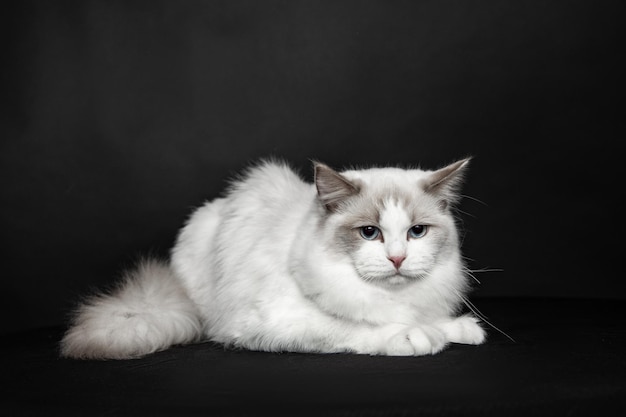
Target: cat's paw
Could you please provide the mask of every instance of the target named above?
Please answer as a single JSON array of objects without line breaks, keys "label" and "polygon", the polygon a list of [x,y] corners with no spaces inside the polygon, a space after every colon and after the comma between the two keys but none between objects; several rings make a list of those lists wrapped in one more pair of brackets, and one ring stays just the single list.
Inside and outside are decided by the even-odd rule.
[{"label": "cat's paw", "polygon": [[479,320],[471,315],[466,315],[440,323],[436,326],[445,334],[446,339],[450,342],[454,343],[478,345],[484,343],[486,336],[484,329],[479,324]]},{"label": "cat's paw", "polygon": [[411,327],[405,327],[388,338],[383,349],[383,353],[390,356],[417,356],[430,354],[434,354],[442,350],[446,344],[446,339],[444,334],[439,330],[433,327],[427,326],[415,326]]}]

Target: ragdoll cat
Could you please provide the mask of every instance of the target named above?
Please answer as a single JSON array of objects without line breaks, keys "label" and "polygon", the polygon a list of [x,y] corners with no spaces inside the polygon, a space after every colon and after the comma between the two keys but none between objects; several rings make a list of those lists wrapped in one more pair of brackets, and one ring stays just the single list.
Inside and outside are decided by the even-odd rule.
[{"label": "ragdoll cat", "polygon": [[61,343],[61,355],[74,358],[119,359],[139,357],[178,344],[209,340],[228,346],[264,351],[341,352],[376,355],[420,355],[437,353],[449,343],[481,344],[486,336],[474,315],[456,317],[468,285],[461,258],[457,232],[451,208],[459,199],[458,189],[469,160],[462,160],[435,171],[377,168],[337,172],[322,163],[315,163],[315,184],[306,183],[283,163],[262,162],[233,183],[223,198],[218,198],[197,209],[180,232],[169,264],[148,259],[128,274],[115,291],[87,299],[78,309]]}]

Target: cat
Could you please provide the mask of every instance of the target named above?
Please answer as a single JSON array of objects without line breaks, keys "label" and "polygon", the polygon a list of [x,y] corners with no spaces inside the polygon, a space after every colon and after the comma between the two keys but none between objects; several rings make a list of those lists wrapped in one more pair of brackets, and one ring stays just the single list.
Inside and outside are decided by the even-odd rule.
[{"label": "cat", "polygon": [[61,356],[80,359],[132,359],[176,345],[210,340],[228,347],[273,352],[282,351],[407,356],[435,354],[450,343],[481,344],[486,338],[479,319],[471,314],[458,315],[469,286],[462,259],[453,209],[460,198],[459,188],[468,165],[469,157],[433,171],[389,167],[339,171],[314,161],[314,185],[304,181],[282,161],[262,161],[233,182],[225,194],[195,210],[178,235],[169,263],[148,258],[127,274],[115,290],[88,298],[78,307],[60,346]]}]

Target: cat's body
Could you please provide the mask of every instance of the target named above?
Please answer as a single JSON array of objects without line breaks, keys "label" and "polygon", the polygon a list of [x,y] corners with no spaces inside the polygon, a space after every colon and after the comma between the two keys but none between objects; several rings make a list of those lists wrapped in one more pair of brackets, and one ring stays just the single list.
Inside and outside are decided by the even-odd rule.
[{"label": "cat's body", "polygon": [[457,199],[456,189],[468,161],[461,161],[437,171],[407,170],[388,168],[346,171],[340,174],[321,164],[317,164],[315,185],[304,182],[284,164],[269,162],[259,164],[233,185],[226,195],[198,208],[181,231],[169,264],[147,261],[125,279],[116,292],[87,300],[78,310],[73,323],[61,344],[62,355],[79,358],[126,358],[139,356],[177,344],[209,339],[230,346],[269,351],[340,352],[391,355],[417,355],[435,353],[450,342],[480,344],[485,334],[473,316],[454,317],[467,288],[451,206]]}]

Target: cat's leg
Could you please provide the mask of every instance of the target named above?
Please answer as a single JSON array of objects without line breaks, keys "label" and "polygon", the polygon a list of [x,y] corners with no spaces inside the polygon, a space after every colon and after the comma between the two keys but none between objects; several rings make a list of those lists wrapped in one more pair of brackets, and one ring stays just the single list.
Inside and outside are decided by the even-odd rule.
[{"label": "cat's leg", "polygon": [[[372,325],[361,322],[354,322],[326,314],[311,304],[286,306],[273,306],[272,311],[288,311],[290,314],[270,315],[246,329],[237,332],[237,336],[232,338],[224,334],[214,340],[254,350],[275,351],[294,351],[328,353],[350,352],[359,354],[401,356],[413,356],[433,354],[442,350],[447,342],[445,334],[435,326],[398,324]],[[228,343],[235,339],[236,343]]]},{"label": "cat's leg", "polygon": [[454,343],[478,345],[484,342],[486,337],[484,329],[480,326],[479,321],[476,317],[469,315],[465,315],[437,322],[434,326],[445,334],[447,341]]},{"label": "cat's leg", "polygon": [[[417,325],[409,326],[401,324],[390,324],[373,329],[373,335],[364,334],[369,340],[364,343],[365,348],[362,352],[363,341],[356,338],[357,346],[356,353],[380,354],[392,356],[418,356],[437,353],[445,348],[447,341],[445,335],[438,329],[432,326],[426,325]],[[371,341],[376,342],[372,349],[370,349],[371,345]]]},{"label": "cat's leg", "polygon": [[195,304],[190,300],[181,284],[167,265],[154,261],[146,261],[135,270],[128,273],[121,286],[114,292],[93,297],[79,307],[70,328],[61,342],[61,356],[83,359],[123,359],[137,357],[163,349],[175,344],[187,343],[197,340],[201,335],[201,324]]}]

